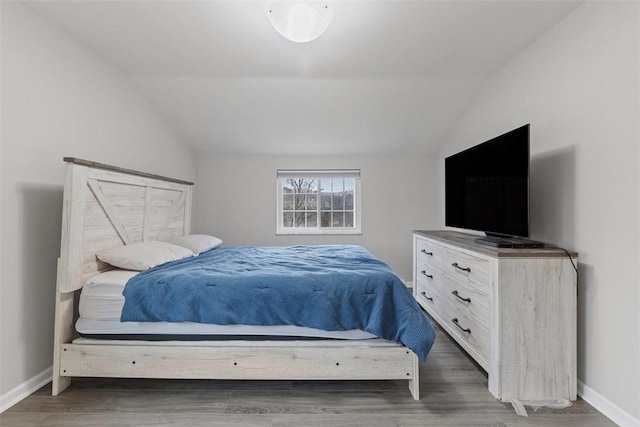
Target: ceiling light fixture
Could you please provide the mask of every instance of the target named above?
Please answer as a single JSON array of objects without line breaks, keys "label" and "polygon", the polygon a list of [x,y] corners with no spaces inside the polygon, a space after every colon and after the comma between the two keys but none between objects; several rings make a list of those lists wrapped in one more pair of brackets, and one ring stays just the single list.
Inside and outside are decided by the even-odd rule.
[{"label": "ceiling light fixture", "polygon": [[268,12],[269,20],[276,30],[284,37],[293,42],[303,43],[311,41],[319,37],[325,32],[332,20],[332,9],[325,3],[291,2],[278,2],[271,7]]}]

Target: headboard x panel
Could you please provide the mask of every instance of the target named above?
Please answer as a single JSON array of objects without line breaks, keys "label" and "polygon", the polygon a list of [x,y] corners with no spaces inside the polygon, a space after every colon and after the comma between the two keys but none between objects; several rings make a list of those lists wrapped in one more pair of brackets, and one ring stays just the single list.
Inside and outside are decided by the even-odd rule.
[{"label": "headboard x panel", "polygon": [[193,183],[144,173],[74,158],[64,158],[67,163],[63,202],[63,211],[61,253],[58,266],[57,291],[62,292],[71,292],[80,288],[88,277],[110,267],[96,259],[95,254],[101,250],[143,241],[158,240],[171,236],[188,234],[190,229],[191,205]]}]

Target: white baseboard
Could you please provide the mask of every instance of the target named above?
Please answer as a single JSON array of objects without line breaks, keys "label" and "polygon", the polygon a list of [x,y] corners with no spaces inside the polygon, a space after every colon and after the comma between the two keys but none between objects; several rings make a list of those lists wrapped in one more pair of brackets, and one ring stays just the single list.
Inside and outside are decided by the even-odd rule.
[{"label": "white baseboard", "polygon": [[631,415],[594,390],[587,386],[582,382],[578,380],[577,387],[578,395],[584,400],[592,406],[621,427],[640,427],[640,420],[635,418]]},{"label": "white baseboard", "polygon": [[0,413],[2,413],[30,395],[52,380],[52,366],[43,371],[19,385],[8,392],[0,396]]}]

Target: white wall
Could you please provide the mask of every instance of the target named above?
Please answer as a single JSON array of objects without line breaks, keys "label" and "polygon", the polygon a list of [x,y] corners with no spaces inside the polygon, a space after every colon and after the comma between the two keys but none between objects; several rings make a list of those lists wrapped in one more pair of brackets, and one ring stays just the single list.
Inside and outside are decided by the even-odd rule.
[{"label": "white wall", "polygon": [[1,214],[1,299],[0,398],[5,397],[26,381],[50,367],[52,363],[53,321],[56,262],[59,252],[64,166],[62,156],[73,156],[189,180],[195,179],[195,158],[120,71],[65,34],[54,28],[18,2],[2,2],[2,46]]},{"label": "white wall", "polygon": [[[587,2],[519,55],[490,79],[462,117],[441,150],[438,161],[438,206],[443,204],[443,157],[526,123],[531,123],[531,237],[580,252],[580,269],[578,327],[578,377],[591,392],[621,409],[623,425],[633,418],[640,420],[640,325],[639,308],[640,276],[638,268],[640,211],[639,144],[639,75],[639,4],[634,2]],[[444,224],[442,212],[438,210],[440,226]]]},{"label": "white wall", "polygon": [[[198,221],[197,230],[216,234],[228,245],[276,245],[344,243],[362,245],[376,256],[390,265],[403,280],[411,280],[411,253],[412,247],[411,230],[432,228],[435,216],[434,206],[433,165],[429,157],[392,157],[388,156],[370,157],[264,157],[199,155],[198,160],[198,176],[195,201]],[[276,169],[301,169],[305,168],[350,168],[361,169],[362,212],[362,235],[350,236],[276,236]]]}]

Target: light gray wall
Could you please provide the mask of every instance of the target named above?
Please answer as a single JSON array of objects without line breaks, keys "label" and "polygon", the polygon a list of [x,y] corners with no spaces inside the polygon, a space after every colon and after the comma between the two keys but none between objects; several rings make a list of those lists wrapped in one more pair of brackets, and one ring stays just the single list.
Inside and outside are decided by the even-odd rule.
[{"label": "light gray wall", "polygon": [[50,367],[52,363],[53,321],[56,263],[60,248],[61,213],[64,170],[63,156],[73,156],[190,180],[195,179],[195,158],[120,71],[65,34],[54,28],[18,2],[1,2],[2,79],[1,179],[1,248],[0,397]]},{"label": "light gray wall", "polygon": [[[438,206],[443,204],[443,157],[526,123],[531,122],[531,237],[580,252],[580,270],[578,322],[578,377],[586,386],[636,419],[640,419],[640,325],[639,308],[640,276],[638,266],[640,255],[638,235],[640,222],[639,133],[639,5],[632,2],[589,2],[582,6],[517,57],[490,79],[462,117],[441,151],[437,163]],[[444,225],[443,215],[438,209],[439,225]]]},{"label": "light gray wall", "polygon": [[[195,201],[198,219],[197,230],[212,233],[223,239],[226,245],[276,245],[344,243],[362,245],[376,256],[390,265],[403,280],[411,280],[411,252],[412,248],[411,231],[415,229],[431,228],[434,223],[435,213],[433,177],[433,163],[429,157],[393,157],[389,156],[367,157],[267,157],[199,155],[198,160],[198,176]],[[305,168],[361,168],[362,213],[362,235],[352,236],[276,236],[276,169],[301,169]]]}]

